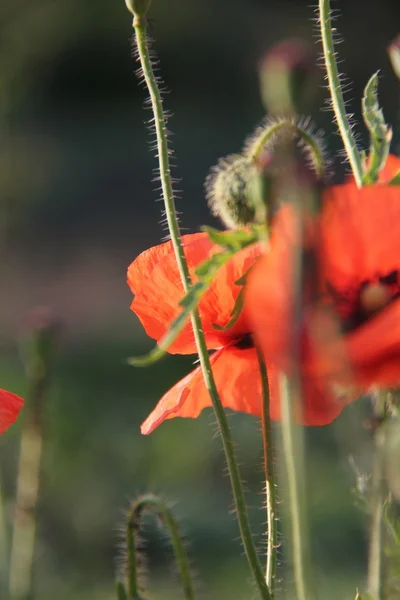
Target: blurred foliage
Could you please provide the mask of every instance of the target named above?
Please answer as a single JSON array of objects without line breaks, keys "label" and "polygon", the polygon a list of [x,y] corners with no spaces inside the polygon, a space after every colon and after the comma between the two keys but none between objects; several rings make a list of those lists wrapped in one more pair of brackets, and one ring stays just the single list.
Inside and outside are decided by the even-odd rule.
[{"label": "blurred foliage", "polygon": [[[228,512],[232,505],[228,480],[211,412],[194,421],[170,420],[148,438],[139,436],[139,426],[162,393],[190,368],[193,359],[171,358],[144,371],[127,366],[126,357],[144,352],[144,337],[129,309],[130,293],[125,284],[126,267],[139,251],[159,241],[166,233],[151,180],[154,162],[148,150],[149,134],[143,103],[146,97],[133,72],[131,19],[123,1],[3,0],[0,7],[0,234],[2,293],[0,300],[0,366],[1,386],[23,394],[27,391],[15,347],[19,320],[34,304],[49,304],[64,321],[64,333],[46,408],[44,460],[35,571],[36,599],[112,600],[115,596],[113,582],[119,539],[118,526],[132,496],[152,489],[178,501],[175,513],[182,518],[203,598],[249,598],[252,592],[247,567],[241,553],[235,519]],[[174,174],[183,178],[180,207],[184,229],[197,230],[201,223],[216,224],[207,211],[203,190],[204,177],[219,157],[240,150],[245,137],[264,116],[259,94],[256,65],[266,50],[283,38],[296,37],[312,43],[316,60],[319,54],[308,0],[185,0],[153,1],[151,13],[155,53],[161,58],[160,73],[167,84],[166,108],[175,114],[170,121],[177,158]],[[321,598],[353,598],[356,583],[362,585],[366,559],[363,516],[355,508],[350,490],[355,480],[346,456],[353,453],[360,462],[368,460],[369,439],[362,426],[363,403],[348,408],[333,426],[308,431],[312,517]],[[394,147],[398,146],[399,87],[386,54],[386,46],[398,34],[398,1],[368,3],[336,1],[335,7],[343,13],[337,25],[345,41],[339,48],[344,70],[354,84],[348,109],[361,121],[361,92],[371,74],[381,68],[380,102],[395,131]],[[258,421],[240,414],[231,419],[247,486],[251,516],[261,545],[264,515],[258,508],[262,500],[261,445]],[[20,424],[0,439],[0,465],[8,528],[11,524]],[[176,600],[177,589],[169,570],[168,554],[151,528],[149,532],[150,570],[156,575],[150,586],[155,598]],[[334,130],[331,113],[320,110],[327,95],[321,71],[311,115],[330,135]],[[338,136],[330,136],[329,146],[341,177]],[[0,598],[7,598],[2,565]],[[290,578],[283,579],[281,589],[290,589]],[[281,572],[288,567],[283,547]]]}]

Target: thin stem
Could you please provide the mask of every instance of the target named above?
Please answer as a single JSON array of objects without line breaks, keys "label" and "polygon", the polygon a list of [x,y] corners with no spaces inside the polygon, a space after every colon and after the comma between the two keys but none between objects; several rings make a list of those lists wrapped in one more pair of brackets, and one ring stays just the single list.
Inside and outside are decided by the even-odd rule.
[{"label": "thin stem", "polygon": [[346,112],[335,55],[330,12],[330,5],[329,0],[319,0],[319,20],[322,40],[323,52],[332,104],[337,123],[343,142],[353,173],[358,188],[362,187],[363,177],[363,169],[360,155],[357,148],[348,116]]},{"label": "thin stem", "polygon": [[8,531],[5,514],[5,508],[3,496],[1,483],[2,483],[0,478],[0,582],[7,577],[8,569],[8,564],[9,544]]},{"label": "thin stem", "polygon": [[303,445],[299,429],[293,422],[292,395],[289,383],[285,375],[281,375],[280,384],[281,412],[283,445],[287,474],[291,518],[293,555],[296,591],[298,600],[310,600],[311,596],[310,573],[310,542],[308,538],[308,529],[306,525],[306,517],[304,507],[304,488],[301,484],[301,475],[304,471],[303,466]]},{"label": "thin stem", "polygon": [[18,471],[14,521],[12,533],[9,580],[9,590],[12,600],[29,598],[33,592],[33,575],[37,520],[36,510],[40,491],[41,460],[43,449],[43,418],[44,404],[48,391],[58,329],[57,322],[47,309],[37,308],[26,318],[29,324],[28,335],[22,345],[28,389],[24,424],[22,430]]},{"label": "thin stem", "polygon": [[267,524],[267,549],[266,572],[266,581],[272,597],[274,597],[274,593],[277,559],[277,547],[278,537],[275,471],[273,462],[272,441],[272,426],[270,414],[270,398],[268,376],[266,366],[261,352],[257,347],[258,360],[261,378],[263,400],[262,405],[262,430],[263,444],[266,498]]},{"label": "thin stem", "polygon": [[375,455],[372,475],[373,499],[372,517],[371,522],[369,552],[368,563],[368,591],[371,596],[372,600],[381,600],[382,582],[382,560],[383,538],[383,510],[384,498],[382,486],[382,457],[377,454],[381,453],[378,451]]},{"label": "thin stem", "polygon": [[116,585],[117,597],[118,600],[128,600],[128,599],[125,588],[123,583],[119,581]]},{"label": "thin stem", "polygon": [[[41,425],[31,413],[22,432],[18,472],[15,518],[12,535],[9,581],[10,597],[14,600],[27,598],[32,589],[32,576],[34,557],[36,530],[36,507],[39,495],[40,473],[42,450],[42,436]],[[30,410],[35,412],[35,407],[31,406]],[[31,402],[36,403],[34,398]]]},{"label": "thin stem", "polygon": [[249,152],[249,156],[251,160],[257,159],[260,155],[268,142],[275,136],[282,131],[287,131],[292,132],[300,138],[310,152],[310,153],[317,177],[322,177],[324,173],[324,167],[325,163],[322,151],[316,137],[307,132],[306,130],[294,122],[282,120],[265,127],[265,128],[250,147]]},{"label": "thin stem", "polygon": [[384,534],[383,527],[383,508],[385,499],[385,495],[383,479],[384,464],[383,463],[383,452],[385,441],[385,393],[378,393],[373,400],[373,409],[374,415],[380,423],[374,433],[374,449],[371,486],[372,494],[371,502],[372,508],[370,534],[369,554],[368,565],[368,592],[373,600],[381,600],[382,596],[383,578],[383,538]]},{"label": "thin stem", "polygon": [[[251,531],[241,478],[235,456],[233,442],[225,413],[217,390],[212,371],[207,348],[198,311],[192,311],[191,320],[197,349],[205,383],[213,405],[221,435],[231,482],[241,536],[246,556],[261,597],[265,600],[271,600],[271,598],[256,551]],[[184,290],[187,292],[191,284],[191,280],[182,245],[175,207],[170,171],[166,129],[161,97],[150,59],[146,36],[146,24],[145,19],[138,19],[135,16],[133,24],[135,31],[139,58],[143,71],[144,78],[149,91],[155,122],[162,189],[168,225],[175,254]]]}]

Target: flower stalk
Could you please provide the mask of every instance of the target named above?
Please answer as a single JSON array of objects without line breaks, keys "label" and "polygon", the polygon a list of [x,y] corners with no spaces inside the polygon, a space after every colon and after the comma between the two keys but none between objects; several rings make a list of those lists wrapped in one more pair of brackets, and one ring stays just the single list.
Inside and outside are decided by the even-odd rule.
[{"label": "flower stalk", "polygon": [[310,578],[310,543],[306,519],[304,486],[301,481],[304,481],[303,441],[300,429],[293,421],[293,405],[294,395],[290,384],[286,376],[281,374],[280,386],[282,427],[282,437],[288,484],[292,539],[292,557],[294,565],[294,571],[297,600],[309,600],[313,597]]},{"label": "flower stalk", "polygon": [[[235,455],[232,437],[224,410],[215,384],[205,340],[198,311],[194,310],[191,315],[191,320],[196,344],[205,384],[210,395],[220,430],[231,482],[241,536],[246,556],[259,592],[263,600],[271,600],[271,596],[266,583],[256,551],[250,526],[243,488]],[[191,280],[182,245],[176,212],[170,172],[169,157],[165,120],[161,96],[153,70],[146,37],[147,25],[145,19],[137,19],[135,15],[133,23],[136,39],[139,60],[143,71],[143,76],[149,92],[155,125],[162,191],[168,225],[175,254],[184,290],[186,294],[191,284]]]},{"label": "flower stalk", "polygon": [[278,542],[276,489],[275,472],[273,461],[273,453],[272,426],[270,414],[270,399],[268,377],[266,366],[261,351],[257,349],[262,388],[262,429],[264,461],[265,483],[267,522],[267,544],[266,567],[266,580],[272,599],[274,596],[275,580],[277,563],[277,548]]},{"label": "flower stalk", "polygon": [[319,0],[319,5],[318,12],[323,50],[323,54],[327,75],[329,89],[331,97],[332,106],[339,130],[354,177],[358,188],[362,187],[363,181],[363,168],[361,158],[352,132],[352,128],[346,111],[335,54],[332,29],[329,0]]},{"label": "flower stalk", "polygon": [[386,402],[385,393],[375,395],[377,396],[373,398],[374,408],[374,416],[379,424],[374,432],[374,448],[371,483],[371,519],[368,564],[368,575],[367,588],[372,600],[382,600],[383,574],[383,539],[384,535],[383,518],[385,495],[383,479],[384,473],[385,418],[385,406]]},{"label": "flower stalk", "polygon": [[40,489],[40,476],[43,445],[43,416],[44,404],[48,389],[57,331],[57,323],[47,310],[39,308],[34,310],[27,319],[31,331],[23,348],[28,388],[25,421],[22,431],[18,471],[14,521],[12,535],[9,574],[9,591],[11,600],[24,600],[31,596],[33,584],[33,572],[36,532],[36,510]]}]

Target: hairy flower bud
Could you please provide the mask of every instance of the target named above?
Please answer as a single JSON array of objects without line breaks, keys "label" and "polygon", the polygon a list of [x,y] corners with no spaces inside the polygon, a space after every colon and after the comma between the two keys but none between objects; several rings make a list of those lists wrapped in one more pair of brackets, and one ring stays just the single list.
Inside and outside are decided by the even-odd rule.
[{"label": "hairy flower bud", "polygon": [[261,222],[265,221],[266,200],[260,198],[260,175],[257,163],[242,155],[231,155],[219,160],[218,164],[213,168],[205,183],[207,200],[213,214],[219,217],[228,228],[238,228],[256,222]]}]

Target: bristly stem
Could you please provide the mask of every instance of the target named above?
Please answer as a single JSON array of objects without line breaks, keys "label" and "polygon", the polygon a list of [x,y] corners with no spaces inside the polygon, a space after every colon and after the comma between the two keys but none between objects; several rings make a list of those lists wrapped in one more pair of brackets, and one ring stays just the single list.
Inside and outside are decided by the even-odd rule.
[{"label": "bristly stem", "polygon": [[[175,519],[165,503],[161,499],[156,496],[150,494],[141,497],[137,500],[133,502],[128,514],[126,525],[127,567],[127,576],[128,594],[129,600],[140,600],[140,594],[137,570],[136,547],[137,542],[136,537],[140,529],[141,518],[144,511],[150,511],[156,515],[165,525],[168,531],[173,549],[176,563],[178,568],[185,599],[188,600],[194,600],[195,597],[193,584],[188,560],[178,526]],[[124,587],[120,581],[119,587]]]},{"label": "bristly stem", "polygon": [[294,565],[294,570],[297,600],[309,600],[313,599],[310,577],[310,543],[306,521],[304,485],[301,478],[304,474],[303,453],[303,441],[299,427],[294,423],[292,402],[294,400],[290,384],[286,376],[282,374],[280,380],[281,413],[283,446],[287,473],[292,535],[292,558]]},{"label": "bristly stem", "polygon": [[[231,482],[241,536],[245,552],[257,586],[261,596],[265,600],[271,600],[271,598],[256,551],[251,531],[241,478],[235,456],[233,442],[225,413],[217,390],[212,371],[206,344],[198,311],[192,311],[191,320],[195,339],[205,384],[210,395],[220,430]],[[170,170],[166,128],[161,96],[153,70],[148,48],[146,34],[147,25],[145,18],[134,18],[133,25],[135,30],[138,53],[144,77],[150,96],[155,123],[161,182],[168,226],[185,294],[191,285],[191,280],[182,245],[175,207]]]},{"label": "bristly stem", "polygon": [[340,78],[336,61],[332,31],[329,0],[319,0],[319,19],[322,41],[324,59],[333,109],[337,123],[343,142],[352,170],[356,183],[357,187],[362,187],[363,179],[363,167],[346,110],[340,82]]},{"label": "bristly stem", "polygon": [[261,352],[257,347],[258,360],[260,372],[262,389],[262,428],[265,482],[267,522],[267,545],[266,568],[266,580],[271,596],[274,597],[275,580],[277,563],[278,528],[277,527],[277,513],[276,490],[275,471],[273,461],[273,453],[272,426],[270,414],[270,399],[268,375],[265,363]]}]

